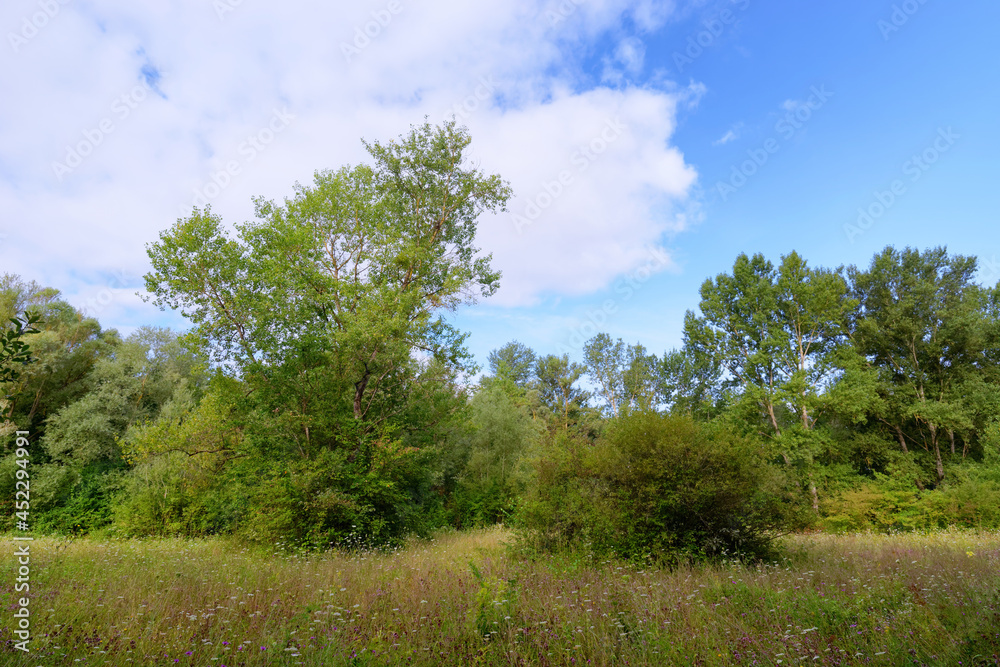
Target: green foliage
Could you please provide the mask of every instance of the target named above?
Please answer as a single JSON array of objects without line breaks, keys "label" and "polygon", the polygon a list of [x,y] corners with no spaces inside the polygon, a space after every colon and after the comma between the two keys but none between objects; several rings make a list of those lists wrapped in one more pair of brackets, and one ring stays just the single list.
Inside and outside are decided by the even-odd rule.
[{"label": "green foliage", "polygon": [[682,348],[664,354],[658,370],[657,385],[658,400],[674,414],[687,414],[704,421],[717,417],[725,406],[726,398],[722,385],[722,374],[721,361],[709,337],[700,334],[705,333],[694,313],[688,311],[685,315],[685,321]]},{"label": "green foliage", "polygon": [[[9,303],[26,304],[41,317],[38,327],[39,332],[31,336],[31,352],[34,362],[21,368],[18,381],[7,385],[10,396],[6,417],[21,430],[30,431],[32,443],[44,436],[47,419],[53,414],[86,394],[90,390],[89,374],[97,361],[111,354],[113,347],[121,341],[115,331],[103,331],[96,320],[85,317],[69,304],[58,299],[58,291],[20,282],[7,276],[1,283],[8,285],[8,290],[0,290],[0,295]],[[39,456],[43,452],[35,451],[34,463],[44,462]]]},{"label": "green foliage", "polygon": [[551,460],[540,460],[539,483],[534,501],[525,515],[525,523],[544,541],[589,547],[598,553],[614,553],[630,559],[671,562],[730,554],[765,556],[776,533],[795,527],[798,515],[795,502],[781,495],[779,482],[763,464],[762,450],[750,440],[713,426],[698,425],[688,416],[664,416],[649,410],[625,411],[609,424],[608,431],[593,448],[565,447]]},{"label": "green foliage", "polygon": [[162,411],[158,418],[134,425],[121,442],[124,458],[132,467],[124,480],[124,489],[114,509],[114,530],[124,535],[201,535],[231,532],[248,510],[248,493],[252,485],[245,480],[229,475],[223,466],[228,460],[241,455],[242,435],[226,391],[234,388],[222,378],[216,378],[198,405],[175,415],[171,409]]},{"label": "green foliage", "polygon": [[474,562],[470,561],[469,565],[478,587],[472,607],[469,611],[469,618],[472,626],[477,635],[488,641],[495,635],[504,634],[509,628],[516,627],[518,621],[515,603],[518,594],[516,577],[509,580],[498,577],[485,577]]},{"label": "green foliage", "polygon": [[570,361],[568,356],[547,355],[536,360],[537,391],[539,400],[559,422],[560,426],[566,431],[572,424],[578,424],[584,417],[590,393],[576,385],[586,371],[582,365]]},{"label": "green foliage", "polygon": [[517,341],[512,341],[497,350],[493,350],[488,356],[488,361],[493,378],[499,381],[508,381],[523,389],[532,381],[535,372],[536,354],[532,349]]},{"label": "green foliage", "polygon": [[536,474],[519,510],[518,522],[527,532],[524,536],[525,547],[542,551],[586,551],[592,546],[595,533],[608,533],[612,528],[609,524],[614,518],[597,511],[597,504],[601,499],[601,490],[590,473],[588,456],[593,444],[581,436],[570,432],[558,431],[543,441],[539,454],[531,460]]},{"label": "green foliage", "polygon": [[488,176],[464,164],[464,152],[470,140],[466,131],[451,122],[437,128],[425,123],[396,142],[365,144],[375,164],[316,173],[313,186],[301,186],[282,204],[257,199],[257,221],[238,226],[236,239],[229,238],[220,219],[209,211],[194,211],[148,247],[153,270],[145,281],[157,304],[177,309],[190,318],[217,361],[235,364],[253,385],[272,395],[277,413],[294,413],[303,434],[315,412],[322,410],[313,399],[317,387],[336,409],[348,408],[356,419],[381,420],[399,406],[398,390],[412,374],[412,356],[417,350],[453,365],[467,361],[462,336],[439,314],[497,290],[499,277],[474,244],[476,218],[485,211],[502,210],[511,191],[496,175]]},{"label": "green foliage", "polygon": [[920,490],[915,488],[906,474],[887,475],[875,473],[873,481],[845,490],[828,501],[820,526],[835,532],[936,530],[951,527],[982,529],[1000,529],[1000,468],[962,466],[949,468],[949,482],[936,488]]},{"label": "green foliage", "polygon": [[[107,462],[95,462],[81,468],[71,468],[54,464],[30,465],[31,528],[43,533],[80,534],[107,527],[112,521],[112,502],[120,489],[122,481],[122,466]],[[13,530],[15,522],[15,484],[16,458],[12,455],[5,458],[0,465],[0,510],[3,514],[0,520],[0,529]]]},{"label": "green foliage", "polygon": [[472,400],[468,438],[465,450],[465,465],[450,502],[451,523],[458,527],[481,526],[510,520],[516,510],[528,477],[526,461],[533,451],[539,438],[539,425],[499,386],[492,386],[477,393]]},{"label": "green foliage", "polygon": [[[524,526],[534,546],[673,563],[730,554],[760,557],[780,532],[810,525],[829,530],[923,530],[951,526],[1000,528],[1000,288],[975,284],[976,260],[936,250],[885,249],[866,267],[814,268],[793,251],[774,264],[762,255],[739,255],[730,270],[702,284],[700,311],[686,313],[681,348],[658,355],[601,332],[585,343],[581,359],[540,353],[515,340],[489,354],[490,373],[474,387],[468,381],[478,370],[447,313],[497,291],[500,275],[474,243],[480,214],[502,211],[511,193],[507,183],[467,163],[468,132],[452,123],[419,126],[390,143],[366,143],[370,162],[322,172],[281,202],[256,199],[256,218],[231,232],[215,213],[195,209],[147,247],[153,269],[145,279],[156,305],[178,309],[194,326],[185,336],[144,327],[124,339],[59,298],[59,292],[7,275],[0,277],[0,443],[2,526],[12,527],[14,463],[10,448],[14,430],[27,431],[31,449],[33,526],[52,532],[112,531],[121,535],[236,535],[256,543],[313,548],[391,544],[446,524],[462,528],[502,522]],[[481,578],[472,624],[488,635],[505,583]]]},{"label": "green foliage", "polygon": [[[120,491],[122,484],[122,466],[109,462],[100,461],[86,465],[78,472],[78,480],[66,494],[56,498],[57,504],[46,512],[36,513],[35,528],[43,533],[84,534],[107,527],[112,523],[113,500]],[[57,475],[66,476],[65,471],[57,469],[49,469]],[[57,479],[56,484],[64,480]]]},{"label": "green foliage", "polygon": [[[453,488],[466,463],[455,446],[465,397],[456,378],[461,371],[474,371],[461,334],[441,314],[496,291],[500,275],[474,244],[477,219],[483,212],[503,210],[511,190],[498,176],[485,174],[465,162],[469,133],[451,121],[438,127],[426,123],[395,141],[365,143],[372,163],[317,173],[310,186],[296,186],[294,196],[281,203],[256,199],[256,220],[238,227],[232,238],[212,211],[194,211],[148,247],[153,270],[145,280],[158,305],[178,309],[195,323],[193,335],[231,377],[225,400],[227,432],[239,434],[223,443],[209,435],[212,446],[199,446],[197,434],[171,435],[184,427],[178,422],[161,424],[136,441],[155,456],[159,441],[194,457],[214,456],[217,477],[232,480],[236,470],[257,480],[254,485],[237,485],[246,510],[228,527],[256,541],[284,541],[316,547],[349,542],[380,543],[396,540],[409,531],[424,532],[442,519],[442,492]],[[473,444],[473,474],[494,467],[475,458],[490,449]]]},{"label": "green foliage", "polygon": [[989,307],[994,292],[975,284],[976,258],[948,255],[944,247],[921,252],[907,248],[901,252],[889,247],[875,257],[866,271],[850,267],[852,292],[859,305],[852,322],[854,347],[872,368],[874,394],[880,401],[868,409],[868,416],[897,438],[904,452],[918,445],[933,453],[937,483],[945,479],[946,446],[956,455],[956,442],[963,456],[980,449],[979,435],[986,423],[1000,412],[995,386],[999,376],[995,359],[997,341],[997,313]]},{"label": "green foliage", "polygon": [[114,506],[113,520],[114,532],[127,536],[203,535],[224,532],[235,522],[235,517],[214,510],[224,504],[225,492],[230,488],[221,484],[222,480],[213,480],[193,461],[179,452],[171,452],[142,463],[132,470],[125,480],[119,502]]},{"label": "green foliage", "polygon": [[313,548],[375,546],[396,543],[408,533],[425,534],[433,527],[426,519],[434,514],[421,507],[421,485],[426,469],[418,451],[401,447],[399,442],[384,437],[367,441],[362,447],[364,456],[351,460],[345,451],[325,451],[314,460],[281,464],[251,463],[241,467],[243,474],[252,472],[257,482],[249,492],[249,511],[237,526],[238,533],[251,541],[274,544],[282,543]]},{"label": "green foliage", "polygon": [[41,318],[40,314],[25,311],[23,318],[14,317],[9,319],[10,327],[5,330],[0,330],[0,386],[15,382],[20,378],[21,372],[20,367],[27,365],[33,361],[29,345],[24,339],[28,335],[40,333],[36,326]]},{"label": "green foliage", "polygon": [[654,405],[657,393],[659,361],[655,355],[649,355],[641,344],[626,346],[622,339],[613,340],[606,333],[599,333],[584,344],[584,360],[587,373],[599,389],[598,395],[603,401],[603,407],[608,415],[615,416],[622,408],[635,407],[649,408]]}]

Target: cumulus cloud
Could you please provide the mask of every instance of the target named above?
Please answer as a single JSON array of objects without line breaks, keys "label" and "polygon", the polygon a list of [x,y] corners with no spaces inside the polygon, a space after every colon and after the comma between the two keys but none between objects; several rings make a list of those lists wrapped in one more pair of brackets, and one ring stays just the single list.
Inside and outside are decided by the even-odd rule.
[{"label": "cumulus cloud", "polygon": [[366,159],[360,138],[389,140],[427,116],[435,123],[453,114],[472,131],[474,160],[485,170],[508,178],[516,192],[508,213],[484,219],[478,242],[505,274],[497,304],[525,306],[549,295],[587,293],[645,262],[649,251],[686,224],[685,209],[696,174],[670,142],[678,109],[692,94],[663,82],[635,82],[643,66],[643,46],[638,38],[619,39],[609,56],[633,83],[589,86],[578,55],[582,47],[621,30],[623,17],[640,30],[654,30],[668,18],[668,4],[629,0],[539,2],[492,0],[467,5],[386,0],[322,5],[294,1],[279,8],[231,0],[54,2],[59,11],[40,20],[38,2],[15,0],[0,7],[7,40],[0,52],[0,81],[7,103],[0,108],[0,257],[5,269],[63,289],[84,307],[96,292],[116,297],[103,311],[123,322],[149,313],[131,297],[139,283],[109,287],[103,276],[118,272],[138,277],[147,270],[145,246],[193,205],[209,204],[230,223],[253,217],[252,195],[281,199],[316,171]]}]

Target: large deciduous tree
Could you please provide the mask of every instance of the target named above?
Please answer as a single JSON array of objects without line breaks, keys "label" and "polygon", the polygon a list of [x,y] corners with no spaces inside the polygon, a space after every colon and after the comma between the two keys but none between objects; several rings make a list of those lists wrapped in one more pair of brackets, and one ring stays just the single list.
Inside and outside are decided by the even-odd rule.
[{"label": "large deciduous tree", "polygon": [[621,339],[613,340],[607,333],[599,333],[584,344],[584,360],[587,373],[599,388],[598,396],[603,399],[606,411],[614,417],[623,407],[651,407],[655,402],[658,393],[659,359],[654,355],[647,354],[646,348],[642,344],[626,345]]},{"label": "large deciduous tree", "polygon": [[995,386],[997,379],[997,313],[990,305],[996,298],[994,290],[985,289],[974,282],[977,263],[975,257],[949,256],[943,247],[922,252],[908,248],[901,251],[889,247],[875,257],[867,269],[850,268],[853,295],[860,305],[852,324],[852,339],[858,352],[866,359],[877,378],[872,387],[881,400],[869,415],[884,425],[897,440],[904,454],[915,446],[933,455],[938,482],[946,476],[941,447],[948,447],[956,455],[956,443],[962,444],[963,452],[974,443],[987,421],[998,413]]},{"label": "large deciduous tree", "polygon": [[582,365],[570,361],[568,355],[559,356],[550,354],[537,359],[535,372],[538,379],[539,396],[543,404],[549,408],[554,415],[560,415],[563,431],[568,430],[572,418],[578,419],[589,398],[589,392],[577,386],[586,369]]},{"label": "large deciduous tree", "polygon": [[441,313],[495,292],[500,277],[474,244],[477,218],[484,212],[502,210],[511,192],[506,183],[465,163],[468,132],[450,122],[438,127],[425,123],[397,141],[365,143],[373,163],[317,173],[312,186],[297,186],[295,195],[281,204],[257,199],[255,221],[236,226],[235,239],[227,233],[220,218],[207,210],[194,212],[167,231],[148,248],[153,270],[145,280],[158,305],[176,308],[192,320],[217,361],[230,365],[254,386],[265,386],[279,399],[271,410],[293,416],[308,446],[320,399],[340,405],[359,422],[374,423],[401,410],[406,401],[399,397],[414,374],[414,361],[420,354],[459,366],[467,357],[462,336],[442,318]]},{"label": "large deciduous tree", "polygon": [[845,327],[852,305],[841,270],[812,269],[796,252],[784,256],[777,268],[760,254],[749,257],[743,253],[737,258],[731,274],[722,274],[702,285],[701,319],[691,318],[686,323],[686,338],[703,349],[714,349],[726,374],[726,382],[736,396],[735,406],[751,424],[761,421],[767,426],[758,432],[772,439],[785,462],[805,469],[814,509],[820,510],[812,469],[825,438],[814,430],[819,414],[830,409],[827,390],[842,373],[837,360],[844,356]]}]

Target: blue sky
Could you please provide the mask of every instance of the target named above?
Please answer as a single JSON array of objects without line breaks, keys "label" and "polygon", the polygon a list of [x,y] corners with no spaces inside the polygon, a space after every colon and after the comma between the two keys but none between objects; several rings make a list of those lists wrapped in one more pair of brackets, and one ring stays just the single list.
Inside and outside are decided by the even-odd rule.
[{"label": "blue sky", "polygon": [[[296,2],[267,7],[233,0],[127,3],[93,0],[12,0],[0,8],[0,90],[0,268],[58,288],[71,302],[125,332],[147,323],[185,327],[183,319],[156,311],[135,295],[147,266],[144,247],[200,196],[232,223],[252,217],[251,195],[281,198],[315,171],[365,159],[359,139],[389,139],[428,115],[435,121],[456,110],[472,132],[474,159],[510,180],[516,192],[508,213],[482,221],[479,243],[505,274],[499,295],[453,316],[478,359],[515,337],[540,352],[567,352],[578,358],[580,342],[598,329],[659,352],[679,344],[684,310],[697,308],[699,284],[729,267],[740,252],[761,252],[773,260],[794,249],[815,265],[865,264],[884,245],[937,246],[981,257],[983,281],[1000,280],[1000,242],[995,223],[998,87],[1000,5],[994,2],[844,0],[838,3],[766,3],[750,0],[663,3],[625,0],[491,1],[468,5],[390,0],[321,8]],[[570,180],[561,192],[547,197],[561,172]],[[82,145],[87,154],[76,164],[69,154]]]}]

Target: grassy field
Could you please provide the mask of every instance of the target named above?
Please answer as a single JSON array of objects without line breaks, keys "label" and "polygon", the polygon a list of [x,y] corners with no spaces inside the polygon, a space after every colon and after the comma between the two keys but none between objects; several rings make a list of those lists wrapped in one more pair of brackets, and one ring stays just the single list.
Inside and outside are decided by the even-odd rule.
[{"label": "grassy field", "polygon": [[11,539],[0,561],[0,588],[4,610],[1,665],[210,665],[220,667],[279,665],[801,665],[967,665],[1000,663],[1000,534],[951,532],[923,535],[795,536],[784,541],[786,558],[766,565],[744,566],[737,563],[670,571],[632,567],[619,563],[519,557],[504,546],[511,533],[499,529],[446,535],[390,553],[310,556],[249,550],[223,540],[34,541],[31,548],[31,654],[14,649],[16,557]]}]

